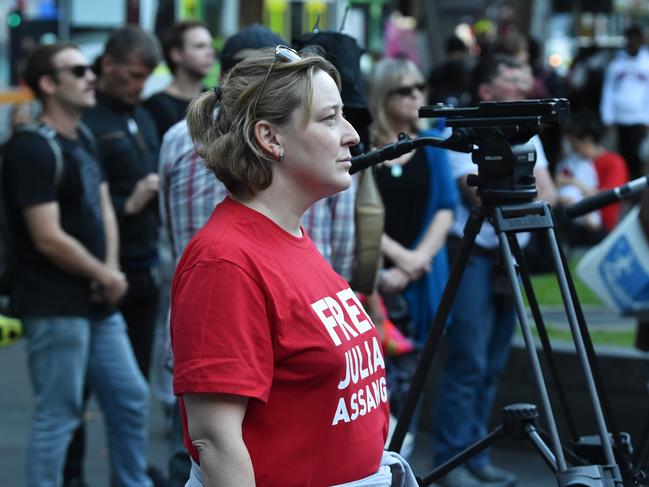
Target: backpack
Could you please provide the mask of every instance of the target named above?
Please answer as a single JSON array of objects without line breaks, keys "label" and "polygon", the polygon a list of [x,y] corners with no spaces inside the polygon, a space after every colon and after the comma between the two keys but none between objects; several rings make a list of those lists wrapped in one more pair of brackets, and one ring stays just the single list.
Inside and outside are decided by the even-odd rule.
[{"label": "backpack", "polygon": [[[0,296],[5,296],[9,294],[13,272],[15,264],[14,243],[11,229],[9,223],[5,196],[3,192],[3,177],[4,173],[2,157],[0,154]],[[64,166],[63,151],[56,138],[57,132],[51,127],[41,122],[34,122],[19,126],[12,137],[13,138],[25,133],[34,133],[40,135],[47,141],[52,152],[55,158],[55,169],[54,182],[57,188],[63,178]],[[80,131],[87,138],[90,131],[84,126]]]}]

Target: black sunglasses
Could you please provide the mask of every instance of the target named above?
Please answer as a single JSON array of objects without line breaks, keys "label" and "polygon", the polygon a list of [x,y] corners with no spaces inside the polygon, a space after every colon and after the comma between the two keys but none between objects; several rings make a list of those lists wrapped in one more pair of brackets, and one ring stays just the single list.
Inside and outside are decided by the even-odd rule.
[{"label": "black sunglasses", "polygon": [[256,107],[263,91],[268,80],[272,70],[278,59],[282,59],[288,62],[297,62],[301,59],[298,53],[293,49],[289,47],[282,45],[278,45],[275,50],[275,58],[269,67],[264,79],[261,84],[254,102],[253,107],[253,112],[256,116]]},{"label": "black sunglasses", "polygon": [[389,95],[398,95],[404,97],[409,96],[413,96],[415,91],[423,92],[425,88],[425,84],[421,83],[417,83],[412,85],[404,86],[390,90]]},{"label": "black sunglasses", "polygon": [[85,76],[87,72],[91,70],[91,66],[80,64],[78,65],[65,66],[54,69],[56,72],[63,71],[67,71],[71,73],[75,78],[81,78]]}]

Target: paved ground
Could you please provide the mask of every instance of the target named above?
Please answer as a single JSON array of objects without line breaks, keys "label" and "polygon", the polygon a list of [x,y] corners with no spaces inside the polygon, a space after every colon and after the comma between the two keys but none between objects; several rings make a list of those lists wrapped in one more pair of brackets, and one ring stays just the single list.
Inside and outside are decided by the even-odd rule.
[{"label": "paved ground", "polygon": [[[31,408],[31,394],[25,362],[24,343],[20,342],[10,347],[0,349],[0,412],[0,487],[20,487],[24,485],[24,467],[26,451],[26,438]],[[509,444],[496,447],[494,454],[495,463],[516,472],[520,480],[519,485],[527,487],[543,487],[555,484],[553,477],[538,455],[525,443]],[[91,487],[108,487],[108,466],[101,415],[96,403],[92,402],[86,418],[88,429],[88,445],[86,459],[86,477]],[[164,430],[164,422],[159,405],[155,401],[151,403],[150,446],[149,457],[150,463],[163,469],[165,465],[167,448]],[[431,468],[430,448],[430,437],[422,432],[418,437],[411,462],[416,473],[425,475]],[[604,319],[605,314],[601,310],[597,313],[602,320],[598,326],[608,326],[604,321],[619,318],[610,315]],[[552,322],[560,322],[558,315]],[[610,326],[621,326],[617,321]],[[625,322],[623,326],[630,326],[631,322]]]}]

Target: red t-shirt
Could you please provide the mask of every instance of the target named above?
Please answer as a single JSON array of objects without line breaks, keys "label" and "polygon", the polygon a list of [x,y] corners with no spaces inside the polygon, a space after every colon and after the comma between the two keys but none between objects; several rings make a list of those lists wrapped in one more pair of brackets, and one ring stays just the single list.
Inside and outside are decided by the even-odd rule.
[{"label": "red t-shirt", "polygon": [[258,487],[327,486],[356,480],[374,473],[378,469],[387,432],[389,416],[383,358],[378,333],[347,283],[330,268],[308,237],[295,238],[259,212],[226,198],[215,210],[207,223],[191,241],[178,265],[172,286],[171,329],[174,358],[174,392],[179,395],[186,445],[193,459],[198,462],[198,455],[188,436],[186,413],[182,399],[183,393],[222,393],[250,397],[243,425],[243,438],[251,457]]},{"label": "red t-shirt", "polygon": [[[598,190],[607,190],[624,184],[628,182],[629,178],[627,165],[621,156],[612,152],[607,151],[593,161],[598,176],[599,184]],[[603,207],[601,210],[602,222],[607,231],[611,231],[619,221],[621,205],[620,202]]]}]

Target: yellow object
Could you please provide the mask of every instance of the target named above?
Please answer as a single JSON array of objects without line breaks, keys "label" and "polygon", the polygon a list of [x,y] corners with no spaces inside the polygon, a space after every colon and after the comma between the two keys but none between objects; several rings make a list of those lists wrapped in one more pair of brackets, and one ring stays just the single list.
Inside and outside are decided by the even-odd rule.
[{"label": "yellow object", "polygon": [[265,24],[273,31],[285,37],[288,23],[288,4],[287,0],[265,0]]},{"label": "yellow object", "polygon": [[183,20],[198,19],[203,18],[203,4],[202,0],[180,0],[179,7],[179,18]]},{"label": "yellow object", "polygon": [[35,99],[33,93],[28,88],[24,87],[15,88],[7,89],[0,90],[0,105],[5,104],[11,104],[29,102]]},{"label": "yellow object", "polygon": [[319,30],[326,30],[328,26],[327,5],[324,1],[310,0],[305,3],[306,25],[302,25],[305,32],[312,31],[319,17]]},{"label": "yellow object", "polygon": [[0,347],[5,347],[11,345],[20,339],[23,335],[23,328],[22,323],[19,319],[11,318],[0,314]]}]

